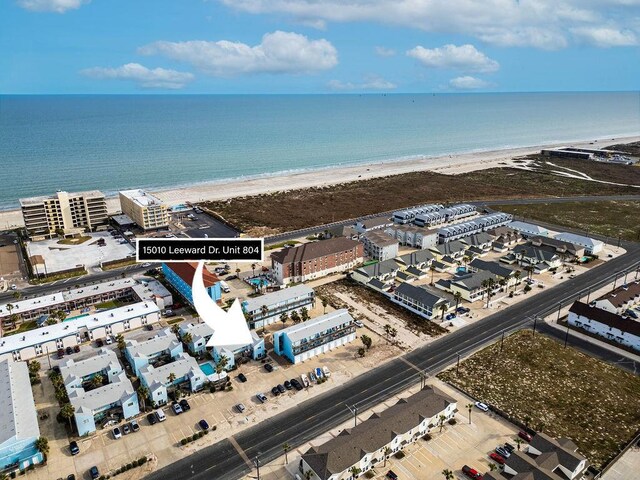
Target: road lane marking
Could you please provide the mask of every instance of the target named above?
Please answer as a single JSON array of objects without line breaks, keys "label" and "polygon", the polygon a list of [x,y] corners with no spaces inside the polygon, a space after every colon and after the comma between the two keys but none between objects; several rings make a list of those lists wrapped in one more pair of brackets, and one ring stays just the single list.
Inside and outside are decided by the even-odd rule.
[{"label": "road lane marking", "polygon": [[244,451],[237,442],[234,437],[235,436],[229,436],[228,439],[229,441],[236,450],[240,456],[251,469],[255,468],[253,463],[248,457]]},{"label": "road lane marking", "polygon": [[425,370],[421,369],[411,362],[402,356],[397,358],[399,358],[399,359],[420,373],[424,373],[424,371]]}]

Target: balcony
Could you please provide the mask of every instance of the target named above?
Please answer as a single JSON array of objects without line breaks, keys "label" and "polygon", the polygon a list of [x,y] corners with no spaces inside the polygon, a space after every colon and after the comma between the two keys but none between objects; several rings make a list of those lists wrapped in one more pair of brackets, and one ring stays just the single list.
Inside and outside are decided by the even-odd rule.
[{"label": "balcony", "polygon": [[317,347],[338,339],[342,338],[356,331],[355,325],[351,324],[341,329],[331,331],[328,333],[312,339],[308,341],[303,341],[298,345],[293,347],[293,354],[298,355],[303,352],[311,350]]},{"label": "balcony", "polygon": [[285,304],[274,309],[269,308],[266,316],[262,314],[261,310],[255,311],[252,315],[252,321],[258,321],[278,315],[284,312],[287,312],[294,309],[309,305],[313,302],[313,297],[307,297],[302,300],[295,302]]}]

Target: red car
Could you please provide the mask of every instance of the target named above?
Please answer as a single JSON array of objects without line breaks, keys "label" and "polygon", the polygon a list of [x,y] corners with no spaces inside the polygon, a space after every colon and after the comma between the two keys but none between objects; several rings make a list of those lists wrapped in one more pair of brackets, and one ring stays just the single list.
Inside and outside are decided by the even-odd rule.
[{"label": "red car", "polygon": [[505,459],[501,456],[498,454],[494,452],[491,452],[489,455],[490,458],[500,465],[504,465],[505,463]]},{"label": "red car", "polygon": [[518,436],[522,439],[528,442],[531,442],[532,438],[532,436],[528,433],[524,431],[519,431]]},{"label": "red car", "polygon": [[483,480],[483,476],[476,470],[466,465],[465,464],[462,468],[462,472],[468,477],[474,480]]}]

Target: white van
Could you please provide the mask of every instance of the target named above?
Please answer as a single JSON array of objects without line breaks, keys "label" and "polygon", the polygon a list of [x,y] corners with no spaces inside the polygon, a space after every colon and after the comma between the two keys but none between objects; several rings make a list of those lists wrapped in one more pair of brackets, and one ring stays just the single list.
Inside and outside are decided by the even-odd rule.
[{"label": "white van", "polygon": [[221,280],[219,283],[220,283],[221,290],[225,293],[229,293],[230,292],[230,288],[227,283]]},{"label": "white van", "polygon": [[157,418],[159,422],[162,422],[166,420],[166,416],[163,411],[162,409],[158,409],[155,413]]}]

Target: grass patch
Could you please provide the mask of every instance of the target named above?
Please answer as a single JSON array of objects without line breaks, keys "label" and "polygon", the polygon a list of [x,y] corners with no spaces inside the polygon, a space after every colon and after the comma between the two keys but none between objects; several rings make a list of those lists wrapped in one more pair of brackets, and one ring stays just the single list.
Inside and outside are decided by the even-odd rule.
[{"label": "grass patch", "polygon": [[301,242],[294,240],[289,240],[291,241],[287,241],[274,244],[265,245],[265,251],[267,250],[271,250],[275,249],[282,248],[286,245],[297,244]]},{"label": "grass patch", "polygon": [[184,321],[184,318],[180,317],[179,317],[167,321],[167,324],[172,325]]},{"label": "grass patch", "polygon": [[79,245],[86,242],[87,241],[91,240],[93,238],[90,236],[79,236],[81,237],[66,238],[62,239],[57,242],[58,244],[67,245]]},{"label": "grass patch", "polygon": [[500,353],[500,342],[485,348],[460,364],[459,374],[454,367],[437,376],[455,385],[472,396],[500,409],[507,415],[555,437],[570,437],[578,446],[580,451],[597,468],[601,468],[619,452],[623,446],[633,438],[640,426],[640,378],[618,368],[584,354],[542,335],[532,336],[532,331],[521,331],[505,339],[503,351]]},{"label": "grass patch", "polygon": [[37,325],[35,320],[30,320],[32,321],[26,321],[20,324],[17,329],[9,332],[4,332],[3,334],[4,336],[8,336],[23,333],[27,331],[32,330],[37,328]]},{"label": "grass patch", "polygon": [[130,258],[132,259],[127,259],[120,261],[122,262],[111,263],[110,264],[101,266],[101,269],[104,271],[112,270],[120,268],[131,265],[136,264],[137,262],[135,258]]},{"label": "grass patch", "polygon": [[[346,308],[351,312],[353,309],[334,294],[339,292],[348,296],[355,301],[365,306],[374,305],[386,311],[388,314],[404,321],[409,329],[415,332],[420,332],[435,337],[448,331],[439,325],[416,314],[392,302],[383,294],[368,288],[355,281],[348,279],[343,279],[330,283],[315,288],[317,295],[322,298],[326,298],[328,302],[335,309]],[[379,317],[385,318],[384,314]]]},{"label": "grass patch", "polygon": [[30,280],[30,284],[41,284],[53,282],[59,280],[67,279],[82,276],[86,274],[86,270],[82,269],[78,269],[78,270],[70,272],[65,272],[58,274],[52,274],[45,278],[34,278]]},{"label": "grass patch", "polygon": [[[448,175],[427,171],[369,179],[324,187],[308,188],[247,197],[241,197],[206,203],[209,209],[216,212],[243,230],[262,227],[277,231],[289,231],[321,224],[432,202],[460,202],[477,200],[556,196],[638,194],[638,188],[599,183],[580,179],[555,176],[551,171],[557,168],[542,165],[537,172],[513,168],[496,168],[455,175]],[[627,166],[595,162],[575,161],[568,159],[553,159],[553,164],[581,170],[595,178],[615,182],[640,184],[640,169],[632,169]]]},{"label": "grass patch", "polygon": [[538,220],[591,232],[616,239],[619,235],[623,239],[631,241],[640,241],[640,227],[637,221],[640,217],[640,202],[630,201],[604,201],[602,202],[581,202],[516,205],[508,205],[494,206],[495,209],[531,219]]},{"label": "grass patch", "polygon": [[95,307],[97,309],[111,309],[116,308],[122,306],[121,302],[117,300],[111,300],[102,303],[96,304]]}]

